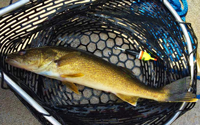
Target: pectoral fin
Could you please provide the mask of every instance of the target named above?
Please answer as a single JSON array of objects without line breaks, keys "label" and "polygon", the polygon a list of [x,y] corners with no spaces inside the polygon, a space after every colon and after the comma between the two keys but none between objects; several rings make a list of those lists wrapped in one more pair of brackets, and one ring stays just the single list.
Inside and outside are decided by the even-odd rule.
[{"label": "pectoral fin", "polygon": [[138,97],[133,96],[129,96],[117,93],[116,96],[123,100],[123,101],[127,102],[132,105],[134,106],[138,105],[137,104]]},{"label": "pectoral fin", "polygon": [[77,77],[81,77],[85,75],[81,73],[76,73],[78,74],[62,74],[59,76],[63,78],[67,78],[72,77],[70,78]]},{"label": "pectoral fin", "polygon": [[63,81],[65,82],[61,82],[68,87],[70,89],[77,94],[79,94],[79,92],[77,87],[74,83]]},{"label": "pectoral fin", "polygon": [[76,57],[77,56],[81,55],[81,52],[71,52],[69,53],[54,61],[56,64],[57,62],[57,66],[60,67],[66,65],[68,60]]}]

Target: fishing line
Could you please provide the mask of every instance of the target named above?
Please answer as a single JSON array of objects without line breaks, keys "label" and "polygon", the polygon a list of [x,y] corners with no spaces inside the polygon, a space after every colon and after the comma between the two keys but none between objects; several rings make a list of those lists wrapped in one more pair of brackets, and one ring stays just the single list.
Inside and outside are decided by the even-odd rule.
[{"label": "fishing line", "polygon": [[179,24],[187,24],[188,25],[192,23],[185,22],[175,21]]},{"label": "fishing line", "polygon": [[192,50],[191,53],[188,54],[189,58],[190,57],[192,53],[196,53],[197,49],[198,48],[196,48]]}]

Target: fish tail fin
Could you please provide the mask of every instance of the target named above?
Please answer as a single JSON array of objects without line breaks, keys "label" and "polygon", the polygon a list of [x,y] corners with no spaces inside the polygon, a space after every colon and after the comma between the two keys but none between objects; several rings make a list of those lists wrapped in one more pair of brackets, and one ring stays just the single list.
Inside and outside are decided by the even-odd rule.
[{"label": "fish tail fin", "polygon": [[172,96],[172,94],[168,96],[168,98],[164,101],[171,102],[196,102],[199,100],[195,97],[197,96],[191,92],[184,92],[186,93],[181,93],[173,94]]},{"label": "fish tail fin", "polygon": [[190,77],[185,77],[183,78],[178,80],[167,85],[163,88],[165,93],[166,93],[167,96],[166,97],[164,101],[171,102],[196,102],[199,100],[197,99],[195,94],[191,92],[188,92],[188,88],[190,87]]}]

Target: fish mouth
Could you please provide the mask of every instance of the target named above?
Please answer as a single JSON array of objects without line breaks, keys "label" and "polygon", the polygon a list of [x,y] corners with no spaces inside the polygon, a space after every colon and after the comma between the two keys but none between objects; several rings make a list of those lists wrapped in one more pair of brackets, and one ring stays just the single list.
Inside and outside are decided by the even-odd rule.
[{"label": "fish mouth", "polygon": [[23,63],[18,62],[17,60],[10,57],[6,57],[5,62],[12,66],[23,69],[30,71],[36,70],[34,69],[34,65],[27,65]]},{"label": "fish mouth", "polygon": [[14,59],[6,57],[5,62],[15,67],[19,68],[23,68],[23,67],[19,62]]}]

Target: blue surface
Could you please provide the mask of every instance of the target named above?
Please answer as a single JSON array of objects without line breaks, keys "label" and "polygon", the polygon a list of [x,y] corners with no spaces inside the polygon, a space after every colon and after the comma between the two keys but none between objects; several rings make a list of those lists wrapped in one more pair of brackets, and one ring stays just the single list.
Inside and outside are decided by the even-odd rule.
[{"label": "blue surface", "polygon": [[183,7],[182,9],[181,4],[179,0],[168,0],[171,5],[177,12],[181,18],[185,21],[185,17],[187,13],[188,9],[188,7],[187,0],[181,0]]}]

